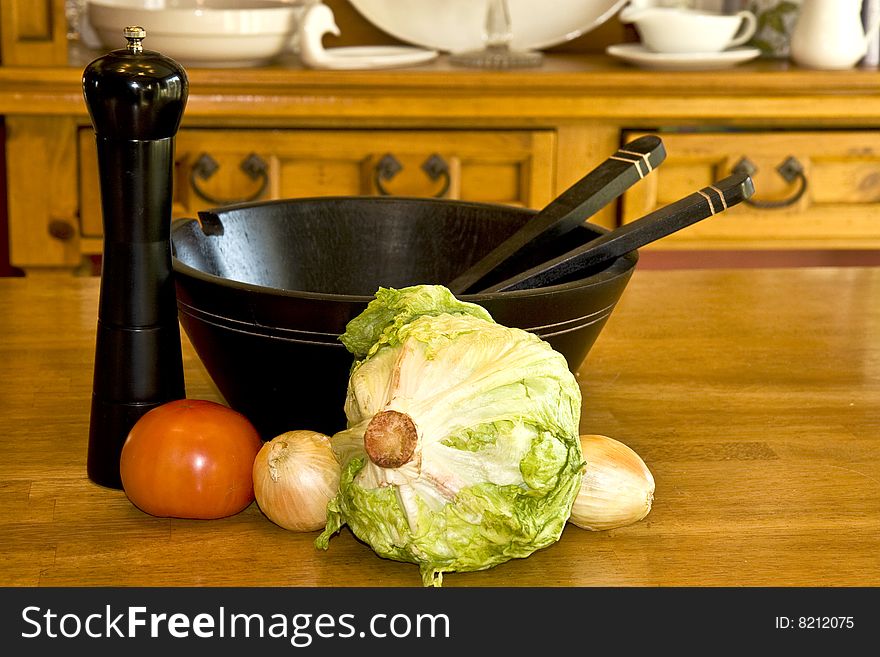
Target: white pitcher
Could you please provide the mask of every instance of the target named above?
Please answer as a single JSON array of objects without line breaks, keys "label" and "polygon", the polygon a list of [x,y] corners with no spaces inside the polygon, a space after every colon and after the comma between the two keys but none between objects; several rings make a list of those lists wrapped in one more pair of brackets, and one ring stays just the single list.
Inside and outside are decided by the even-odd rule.
[{"label": "white pitcher", "polygon": [[792,32],[790,47],[791,58],[798,64],[806,67],[820,69],[847,69],[853,67],[866,53],[869,41],[880,27],[880,19],[874,21],[866,31],[863,26],[861,16],[862,0],[802,0],[800,11]]}]

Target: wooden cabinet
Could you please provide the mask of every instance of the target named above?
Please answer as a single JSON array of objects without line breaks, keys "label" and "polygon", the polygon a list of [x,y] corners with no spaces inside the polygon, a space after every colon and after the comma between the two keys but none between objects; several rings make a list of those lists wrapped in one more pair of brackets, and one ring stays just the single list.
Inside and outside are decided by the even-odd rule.
[{"label": "wooden cabinet", "polygon": [[667,160],[648,178],[623,198],[621,221],[628,222],[710,184],[738,168],[747,167],[751,173],[757,193],[744,204],[691,226],[663,240],[662,247],[682,249],[699,247],[705,249],[744,248],[832,248],[858,245],[874,248],[880,245],[880,137],[876,131],[860,130],[828,131],[790,131],[740,130],[720,132],[712,131],[687,134],[668,132],[661,133],[668,152]]},{"label": "wooden cabinet", "polygon": [[[336,195],[387,195],[426,196],[541,207],[554,197],[555,132],[548,130],[307,130],[183,129],[176,138],[174,216],[194,216],[199,210],[237,202]],[[94,135],[90,127],[79,130],[80,229],[84,238],[100,237],[102,230]]]},{"label": "wooden cabinet", "polygon": [[[173,213],[179,217],[229,202],[323,195],[397,194],[497,202],[540,208],[638,133],[662,134],[669,157],[657,170],[589,220],[609,228],[621,224],[711,183],[745,160],[755,170],[756,198],[647,248],[674,250],[877,250],[880,254],[880,70],[822,71],[800,69],[782,61],[757,60],[723,71],[657,71],[625,66],[604,55],[565,49],[548,52],[541,68],[498,71],[457,68],[444,56],[419,67],[369,71],[305,70],[294,57],[271,66],[252,69],[189,68],[189,98],[177,141]],[[0,68],[0,110],[6,129],[6,184],[11,264],[33,273],[53,268],[73,269],[102,250],[101,219],[94,138],[82,96],[81,75],[86,63],[101,53],[66,51],[58,0],[4,0],[0,14],[3,64]],[[801,171],[786,181],[776,169],[793,157]]]}]

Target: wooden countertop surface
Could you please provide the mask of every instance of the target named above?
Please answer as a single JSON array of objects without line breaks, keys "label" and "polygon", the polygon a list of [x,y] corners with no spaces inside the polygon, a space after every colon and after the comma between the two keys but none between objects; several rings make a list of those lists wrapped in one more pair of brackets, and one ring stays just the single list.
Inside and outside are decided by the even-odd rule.
[{"label": "wooden countertop surface", "polygon": [[[588,532],[569,525],[558,543],[533,555],[480,573],[447,574],[443,586],[880,586],[880,269],[826,269],[637,272],[579,374],[584,394],[582,433],[602,433],[626,442],[642,456],[657,479],[654,509],[644,521],[615,531]],[[234,517],[210,522],[153,518],[131,506],[123,492],[92,485],[85,473],[98,283],[94,278],[36,277],[0,281],[0,586],[137,585],[420,586],[418,567],[381,559],[344,529],[323,553],[312,546],[315,534],[292,534],[270,523],[254,504]],[[189,345],[184,343],[189,397],[220,399]]]}]

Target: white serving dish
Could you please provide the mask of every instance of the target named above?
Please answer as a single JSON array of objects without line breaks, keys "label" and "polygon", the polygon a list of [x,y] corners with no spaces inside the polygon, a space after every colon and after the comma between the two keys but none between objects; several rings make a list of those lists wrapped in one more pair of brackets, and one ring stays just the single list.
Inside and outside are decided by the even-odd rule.
[{"label": "white serving dish", "polygon": [[[450,52],[458,52],[482,47],[486,8],[486,2],[479,0],[350,0],[351,4],[369,21],[387,33],[401,40],[428,48]],[[605,22],[626,4],[627,0],[508,0],[513,35],[512,46],[517,49],[543,49],[577,38]]]},{"label": "white serving dish", "polygon": [[709,70],[729,67],[755,59],[761,55],[760,49],[748,47],[737,47],[719,52],[701,53],[658,53],[651,51],[639,43],[627,43],[608,46],[607,53],[628,63],[648,68],[667,70]]},{"label": "white serving dish", "polygon": [[263,65],[294,49],[299,19],[304,9],[305,0],[294,2],[282,2],[278,0],[88,0],[87,11],[89,23],[104,47],[110,50],[124,47],[126,43],[122,33],[125,26],[138,25],[147,31],[144,48],[160,52],[186,66],[239,67]]}]

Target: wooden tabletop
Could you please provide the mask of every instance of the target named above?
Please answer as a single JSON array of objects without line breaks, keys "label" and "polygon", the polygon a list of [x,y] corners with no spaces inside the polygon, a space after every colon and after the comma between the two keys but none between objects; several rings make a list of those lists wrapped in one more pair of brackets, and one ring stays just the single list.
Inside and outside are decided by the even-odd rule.
[{"label": "wooden tabletop", "polygon": [[[579,374],[584,396],[581,431],[611,435],[639,452],[657,480],[654,508],[645,520],[622,529],[592,533],[569,525],[558,543],[528,557],[477,573],[447,574],[443,586],[880,586],[880,269],[823,269],[638,271]],[[325,553],[312,547],[315,534],[289,533],[268,521],[254,504],[236,516],[212,522],[154,518],[133,507],[122,492],[98,487],[86,478],[85,465],[98,287],[96,278],[40,277],[0,280],[0,586],[134,585],[421,586],[417,566],[381,559],[344,528]],[[189,397],[220,399],[189,344],[183,344]]]}]

